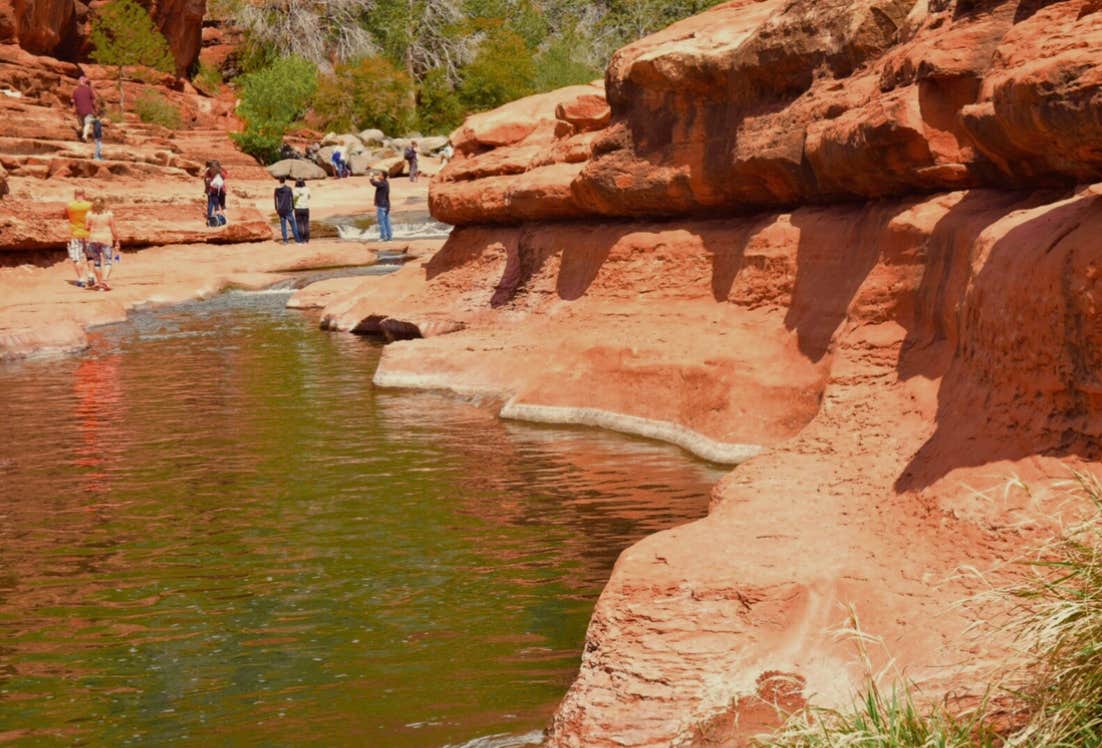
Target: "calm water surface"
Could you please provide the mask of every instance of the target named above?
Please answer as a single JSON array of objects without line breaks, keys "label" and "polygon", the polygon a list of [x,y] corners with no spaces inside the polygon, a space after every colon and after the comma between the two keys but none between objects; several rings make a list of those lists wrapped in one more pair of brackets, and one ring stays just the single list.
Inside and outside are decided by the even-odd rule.
[{"label": "calm water surface", "polygon": [[230,293],[212,300],[133,316],[130,322],[93,330],[91,350],[82,356],[0,364],[0,726],[0,742],[41,745],[323,745],[388,746],[521,745],[536,739],[576,672],[588,617],[618,553],[641,536],[701,516],[718,471],[667,447],[589,430],[549,429],[499,421],[490,409],[431,394],[373,390],[370,380],[381,349],[363,338],[319,332],[313,317],[284,310],[285,293]]}]

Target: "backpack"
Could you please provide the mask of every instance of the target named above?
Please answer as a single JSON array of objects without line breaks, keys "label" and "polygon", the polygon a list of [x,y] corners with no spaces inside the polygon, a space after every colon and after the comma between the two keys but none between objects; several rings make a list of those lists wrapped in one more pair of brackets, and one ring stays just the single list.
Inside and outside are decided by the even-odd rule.
[{"label": "backpack", "polygon": [[210,190],[217,193],[223,191],[225,182],[221,174],[216,174],[210,181]]}]

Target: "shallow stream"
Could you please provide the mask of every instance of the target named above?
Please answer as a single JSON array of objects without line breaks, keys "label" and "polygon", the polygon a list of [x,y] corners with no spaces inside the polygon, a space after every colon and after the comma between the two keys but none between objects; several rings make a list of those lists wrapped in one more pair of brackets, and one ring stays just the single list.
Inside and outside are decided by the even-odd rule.
[{"label": "shallow stream", "polygon": [[534,742],[577,671],[586,623],[618,553],[639,537],[705,514],[708,490],[721,473],[669,447],[591,430],[553,429],[499,421],[491,408],[432,394],[375,390],[370,382],[381,348],[370,340],[318,331],[314,317],[283,309],[287,292],[231,293],[203,302],[133,314],[129,322],[93,330],[91,350],[79,356],[0,364],[0,743],[122,745],[506,746]]}]

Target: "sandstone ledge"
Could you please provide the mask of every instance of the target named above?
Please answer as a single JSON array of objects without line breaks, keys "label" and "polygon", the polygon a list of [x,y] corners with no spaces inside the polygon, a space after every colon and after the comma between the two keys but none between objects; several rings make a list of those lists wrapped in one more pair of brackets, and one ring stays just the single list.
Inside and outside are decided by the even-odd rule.
[{"label": "sandstone ledge", "polygon": [[[378,385],[442,388],[473,397],[516,398],[502,415],[616,414],[623,423],[669,423],[718,443],[765,446],[716,487],[708,518],[647,538],[623,553],[593,615],[579,676],[557,713],[550,736],[555,746],[663,746],[689,740],[694,727],[722,712],[760,713],[759,685],[767,673],[785,673],[805,686],[800,697],[843,708],[867,676],[853,643],[834,636],[855,611],[863,629],[886,643],[872,654],[877,669],[890,659],[929,693],[980,691],[1006,654],[997,638],[979,645],[963,632],[994,613],[981,605],[957,605],[979,588],[960,568],[973,567],[998,580],[1003,562],[1050,535],[1064,506],[1043,482],[1065,474],[1065,461],[1096,460],[1101,452],[1096,397],[1102,330],[1093,322],[1102,225],[1094,187],[1075,192],[975,191],[705,221],[532,224],[458,229],[435,257],[335,295],[322,314],[332,328],[352,330],[368,319],[446,318],[462,324],[455,332],[399,342],[385,347],[376,378]],[[1035,483],[1031,494],[1005,488],[1010,475]]]},{"label": "sandstone ledge", "polygon": [[268,242],[221,246],[205,245],[168,246],[125,253],[110,279],[114,290],[104,293],[72,287],[73,271],[67,259],[45,269],[26,265],[0,269],[0,360],[80,351],[87,345],[86,330],[93,326],[123,321],[131,308],[148,304],[170,304],[210,296],[228,288],[260,289],[282,280],[288,272],[345,265],[372,264],[374,253],[357,244],[316,241],[305,248]]}]

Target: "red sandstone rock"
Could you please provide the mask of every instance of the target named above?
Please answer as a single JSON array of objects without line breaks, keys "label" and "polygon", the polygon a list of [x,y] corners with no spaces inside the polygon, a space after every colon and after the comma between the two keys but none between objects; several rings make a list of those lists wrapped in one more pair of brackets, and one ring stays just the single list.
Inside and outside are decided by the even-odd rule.
[{"label": "red sandstone rock", "polygon": [[[885,639],[873,667],[893,657],[928,692],[983,690],[1008,653],[997,637],[977,650],[961,634],[992,611],[951,606],[975,590],[957,571],[963,564],[998,577],[998,562],[1049,536],[1055,501],[1045,492],[992,504],[979,492],[1018,474],[1043,482],[1064,470],[1058,460],[1095,462],[1100,458],[1098,281],[1100,216],[1093,191],[1067,193],[1073,183],[1101,179],[1102,17],[1096,2],[782,2],[735,0],[618,51],[607,71],[609,124],[581,133],[599,119],[568,116],[570,98],[529,100],[480,116],[475,125],[508,134],[479,140],[467,129],[463,157],[434,180],[429,198],[434,215],[461,226],[433,261],[335,296],[325,314],[332,328],[384,332],[383,320],[397,320],[415,339],[386,348],[376,384],[437,388],[509,398],[503,416],[599,425],[666,439],[706,454],[743,455],[735,446],[767,447],[716,488],[709,518],[650,538],[623,553],[594,614],[578,679],[556,714],[550,737],[554,746],[662,746],[690,742],[699,725],[727,714],[731,744],[768,725],[759,690],[768,673],[790,673],[807,699],[844,708],[867,677],[852,645],[833,636],[854,609],[864,630]],[[416,327],[429,319],[449,319],[457,331],[431,337]],[[1052,186],[1065,192],[998,192]]]},{"label": "red sandstone rock", "polygon": [[[716,488],[709,518],[647,539],[624,552],[594,613],[579,677],[555,716],[552,746],[666,746],[687,738],[698,725],[733,708],[745,728],[762,677],[780,671],[804,682],[803,696],[823,705],[845,707],[866,676],[854,645],[834,635],[854,609],[865,632],[885,638],[885,649],[872,652],[875,668],[892,657],[929,693],[950,687],[981,692],[1006,653],[995,640],[979,653],[962,631],[992,611],[951,605],[976,589],[957,569],[972,565],[997,579],[1002,558],[1046,537],[1057,500],[1042,493],[996,505],[978,493],[1020,473],[1040,482],[1060,473],[1059,463],[1032,455],[1096,458],[1101,453],[1095,406],[1102,327],[1095,323],[1101,218],[1091,192],[1065,199],[1051,193],[972,191],[861,206],[821,207],[719,220],[680,220],[664,224],[572,222],[460,228],[434,258],[387,277],[365,279],[329,295],[325,326],[418,338],[386,347],[376,378],[377,385],[436,388],[508,399],[503,416],[598,425],[668,439],[701,453],[741,460],[766,447]],[[750,723],[762,730],[769,722],[758,710]]]},{"label": "red sandstone rock", "polygon": [[[661,217],[696,213],[710,209],[739,210],[965,188],[1066,184],[1102,177],[1102,133],[1098,132],[1102,50],[1102,14],[1080,0],[1040,7],[1015,1],[996,3],[982,13],[956,12],[952,3],[916,4],[909,0],[875,0],[789,3],[737,0],[719,6],[618,51],[607,71],[610,122],[601,129],[599,97],[564,90],[558,96],[533,97],[475,117],[455,134],[470,157],[441,174],[448,187],[432,194],[431,207],[442,220],[460,224],[479,222],[508,223],[531,218],[536,208],[517,209],[509,196],[522,193],[530,172],[548,164],[547,153],[566,154],[584,165],[579,173],[562,170],[574,199],[573,216]],[[598,127],[582,150],[565,146],[581,131]],[[556,196],[546,217],[564,217],[564,201]],[[493,194],[480,215],[472,209],[483,189]],[[567,185],[551,186],[545,180],[541,192],[563,196]],[[581,113],[583,100],[594,115]]]},{"label": "red sandstone rock", "polygon": [[607,126],[611,118],[611,111],[604,96],[592,94],[583,94],[572,100],[559,103],[555,109],[555,115],[557,119],[567,122],[573,126],[575,131],[597,130]]},{"label": "red sandstone rock", "polygon": [[[114,207],[122,242],[126,247],[191,243],[227,243],[268,240],[273,236],[268,219],[254,208],[230,208],[227,212],[230,224],[221,228],[205,227],[204,215],[205,205],[197,200],[187,207],[177,204],[157,206],[123,205]],[[0,250],[62,249],[68,242],[69,232],[64,203],[24,203],[8,200],[0,220]]]},{"label": "red sandstone rock", "polygon": [[[50,55],[73,62],[87,61],[90,48],[90,19],[85,5],[74,0],[0,0],[0,43],[16,43],[32,54]],[[206,8],[206,0],[146,0],[143,4],[165,37],[174,57],[178,74],[184,74],[198,58],[201,43],[202,23]]]}]

